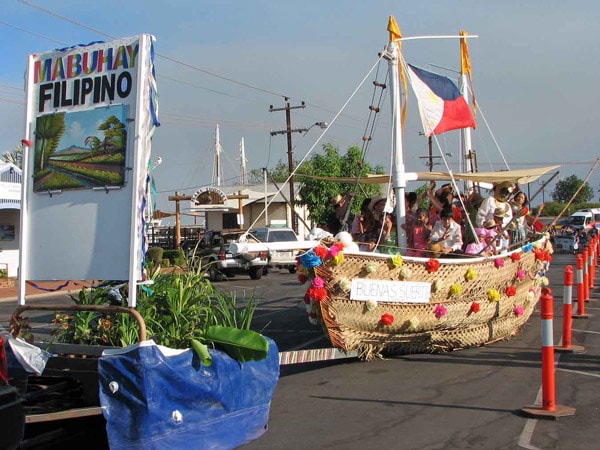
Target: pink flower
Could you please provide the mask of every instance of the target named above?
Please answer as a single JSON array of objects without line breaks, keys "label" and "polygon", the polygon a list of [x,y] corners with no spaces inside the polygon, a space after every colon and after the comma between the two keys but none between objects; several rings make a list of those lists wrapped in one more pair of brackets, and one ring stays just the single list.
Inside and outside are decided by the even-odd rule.
[{"label": "pink flower", "polygon": [[522,281],[526,277],[526,273],[523,269],[519,269],[517,272],[517,278]]},{"label": "pink flower", "polygon": [[524,314],[524,310],[522,306],[517,306],[514,308],[514,312],[517,317],[519,317],[523,315]]},{"label": "pink flower", "polygon": [[504,260],[501,258],[496,258],[494,263],[496,268],[502,268],[504,265]]},{"label": "pink flower", "polygon": [[324,279],[318,276],[312,280],[312,286],[316,288],[323,288],[325,285]]},{"label": "pink flower", "polygon": [[329,250],[329,255],[333,258],[334,258],[338,255],[341,250],[337,245],[333,245]]},{"label": "pink flower", "polygon": [[435,310],[435,317],[439,319],[447,314],[447,308],[440,304],[437,304]]}]

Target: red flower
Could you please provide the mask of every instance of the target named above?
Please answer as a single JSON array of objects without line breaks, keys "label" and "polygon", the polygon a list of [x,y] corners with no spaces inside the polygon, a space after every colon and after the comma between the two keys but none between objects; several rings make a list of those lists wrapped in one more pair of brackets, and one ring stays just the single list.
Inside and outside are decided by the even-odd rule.
[{"label": "red flower", "polygon": [[393,315],[386,313],[382,315],[380,319],[380,323],[385,326],[388,326],[394,323],[394,319]]},{"label": "red flower", "polygon": [[30,141],[26,139],[22,139],[21,142],[24,146],[28,147],[32,146],[31,145]]},{"label": "red flower", "polygon": [[506,291],[506,295],[510,297],[516,295],[516,289],[515,287],[511,285],[512,286],[507,287]]},{"label": "red flower", "polygon": [[516,262],[519,261],[520,261],[521,257],[520,253],[512,253],[511,256],[512,261]]},{"label": "red flower", "polygon": [[327,256],[328,252],[327,248],[323,246],[318,246],[314,248],[314,251],[317,256],[323,260]]},{"label": "red flower", "polygon": [[316,302],[323,300],[327,295],[327,290],[324,288],[319,288],[312,286],[308,289],[307,293],[313,300],[314,301],[318,301]]},{"label": "red flower", "polygon": [[310,304],[310,296],[308,292],[309,291],[307,291],[304,296],[303,300],[306,305]]},{"label": "red flower", "polygon": [[304,284],[307,280],[308,279],[305,274],[301,273],[299,273],[298,276],[298,282],[299,280],[300,284]]},{"label": "red flower", "polygon": [[440,263],[437,259],[431,258],[427,261],[426,266],[426,268],[428,272],[435,272],[439,269],[440,265]]},{"label": "red flower", "polygon": [[551,261],[551,257],[549,253],[549,252],[546,251],[541,249],[535,249],[534,252],[536,259],[542,261]]},{"label": "red flower", "polygon": [[471,312],[474,313],[478,313],[480,311],[480,307],[479,303],[475,302],[472,302],[470,309]]}]

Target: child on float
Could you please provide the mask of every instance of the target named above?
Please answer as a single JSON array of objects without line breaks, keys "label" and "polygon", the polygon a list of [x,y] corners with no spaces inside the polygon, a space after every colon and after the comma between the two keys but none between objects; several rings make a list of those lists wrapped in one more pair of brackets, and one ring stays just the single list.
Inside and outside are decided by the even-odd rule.
[{"label": "child on float", "polygon": [[424,257],[428,256],[428,241],[433,227],[429,223],[429,219],[427,210],[423,208],[419,208],[416,213],[415,223],[412,229],[412,243],[413,247],[408,250],[408,256]]},{"label": "child on float", "polygon": [[[479,242],[472,242],[468,244],[465,249],[465,255],[484,257],[482,256],[489,256],[493,254],[493,250],[488,241],[488,237],[490,233],[484,228],[475,228],[474,231],[478,238]],[[491,239],[492,241],[495,237],[495,231],[492,230],[493,236]]]}]

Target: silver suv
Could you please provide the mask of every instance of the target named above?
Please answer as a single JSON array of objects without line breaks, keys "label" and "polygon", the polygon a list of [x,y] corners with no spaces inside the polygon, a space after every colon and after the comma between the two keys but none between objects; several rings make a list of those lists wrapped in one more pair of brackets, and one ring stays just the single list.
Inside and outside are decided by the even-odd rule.
[{"label": "silver suv", "polygon": [[263,228],[258,228],[250,231],[251,235],[255,237],[261,241],[270,243],[275,242],[290,242],[291,244],[289,250],[270,250],[268,267],[286,268],[291,273],[295,273],[297,269],[297,263],[296,256],[299,250],[293,247],[293,242],[297,242],[299,239],[295,232],[290,228],[284,228],[267,227]]},{"label": "silver suv", "polygon": [[[255,252],[232,254],[229,248],[231,243],[238,241],[243,232],[241,231],[218,231],[206,231],[197,245],[186,245],[187,255],[192,267],[197,270],[199,264],[203,270],[206,270],[211,281],[220,281],[224,278],[231,277],[237,272],[247,273],[253,279],[260,279],[267,267],[268,261],[268,250]],[[252,240],[250,236],[247,239]]]}]

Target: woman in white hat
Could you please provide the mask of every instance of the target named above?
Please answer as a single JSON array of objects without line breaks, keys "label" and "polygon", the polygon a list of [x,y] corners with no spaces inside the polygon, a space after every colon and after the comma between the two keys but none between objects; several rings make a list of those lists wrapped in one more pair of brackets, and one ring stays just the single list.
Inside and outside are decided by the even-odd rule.
[{"label": "woman in white hat", "polygon": [[503,220],[504,227],[512,220],[512,211],[507,203],[513,189],[512,182],[504,181],[494,185],[493,190],[493,195],[483,200],[478,210],[476,220],[476,227],[482,227],[485,221],[493,218],[496,208],[501,207],[506,208],[505,216]]}]

